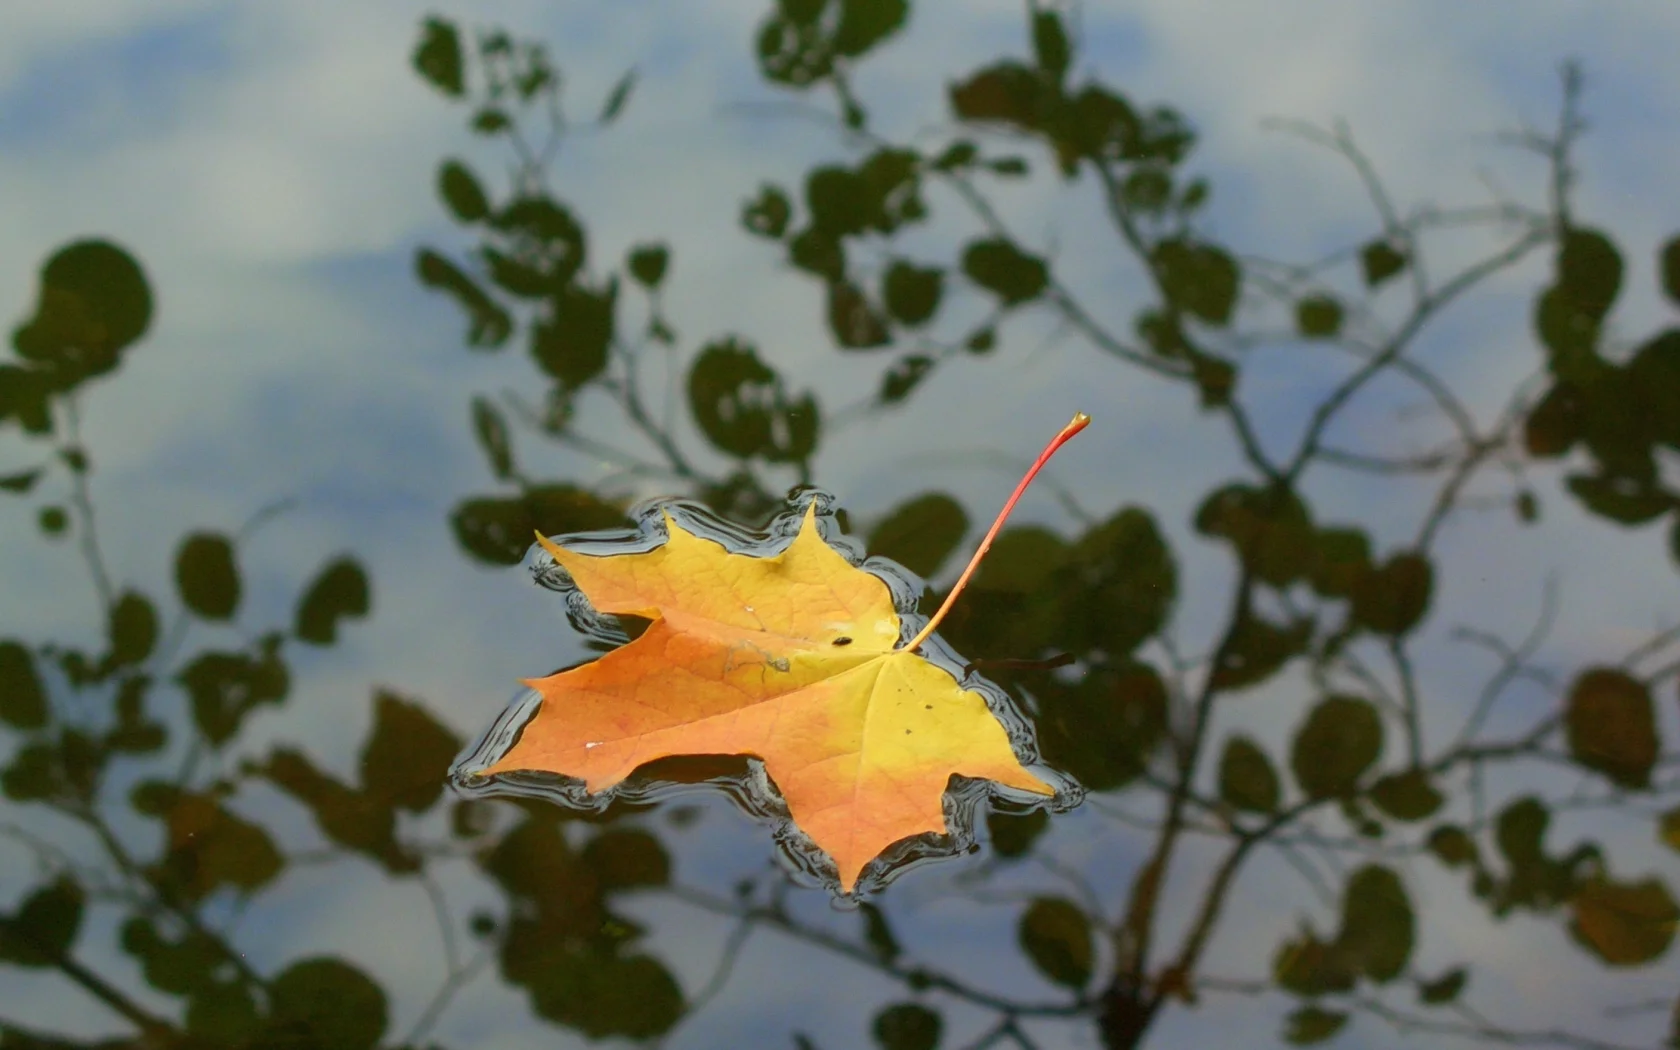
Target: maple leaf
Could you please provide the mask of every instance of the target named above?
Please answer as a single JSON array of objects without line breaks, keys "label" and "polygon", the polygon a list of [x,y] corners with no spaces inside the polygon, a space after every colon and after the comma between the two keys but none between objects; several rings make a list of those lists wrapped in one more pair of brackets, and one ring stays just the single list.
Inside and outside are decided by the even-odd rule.
[{"label": "maple leaf", "polygon": [[645,763],[674,755],[755,755],[780,792],[794,823],[836,863],[842,893],[851,891],[864,867],[891,844],[912,836],[947,832],[942,799],[953,775],[987,779],[1040,796],[1056,790],[1024,767],[983,696],[916,652],[955,598],[1028,482],[1059,445],[1089,421],[1079,415],[1045,451],[1020,484],[944,605],[914,639],[900,646],[902,623],[886,582],[849,562],[820,536],[813,503],[789,546],[769,558],[731,552],[665,514],[666,542],[646,552],[591,554],[567,549],[539,535],[538,540],[599,612],[649,619],[643,635],[591,663],[526,683],[541,695],[541,704],[512,747],[480,774],[545,771],[580,779],[592,794],[613,787]]}]

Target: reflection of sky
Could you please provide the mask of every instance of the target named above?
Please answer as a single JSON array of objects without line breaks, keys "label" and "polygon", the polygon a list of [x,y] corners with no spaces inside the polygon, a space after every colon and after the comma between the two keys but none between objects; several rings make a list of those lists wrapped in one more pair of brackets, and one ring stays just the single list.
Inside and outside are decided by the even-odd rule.
[{"label": "reflection of sky", "polygon": [[[89,3],[7,11],[0,68],[0,318],[24,316],[40,259],[77,235],[112,235],[144,260],[160,301],[151,336],[87,401],[88,431],[108,553],[123,578],[161,595],[178,535],[194,525],[231,529],[279,495],[299,503],[244,551],[251,610],[278,621],[313,568],[337,550],[354,550],[374,577],[376,615],[338,648],[299,665],[293,701],[255,727],[254,740],[302,739],[331,766],[348,768],[374,681],[420,696],[466,733],[495,714],[516,675],[549,669],[572,654],[559,608],[521,576],[468,566],[447,532],[448,506],[492,485],[468,434],[467,392],[530,387],[521,352],[468,357],[454,305],[418,289],[409,273],[416,243],[460,248],[430,190],[437,159],[459,153],[493,173],[501,157],[465,134],[463,113],[424,89],[406,65],[422,6]],[[1578,55],[1588,74],[1579,215],[1612,229],[1630,264],[1621,323],[1632,338],[1658,323],[1651,250],[1680,225],[1671,176],[1680,78],[1668,52],[1680,15],[1655,5],[1524,5],[1519,18],[1455,4],[1249,5],[1153,2],[1120,16],[1088,7],[1081,68],[1100,70],[1141,103],[1170,99],[1205,133],[1191,166],[1212,177],[1211,229],[1235,247],[1303,257],[1374,228],[1354,178],[1328,155],[1258,127],[1264,117],[1345,118],[1401,201],[1483,202],[1485,179],[1533,201],[1543,168],[1493,140],[1496,133],[1553,121],[1559,59]],[[759,85],[747,60],[759,6],[639,5],[456,4],[441,13],[550,39],[584,116],[628,65],[642,74],[620,128],[566,144],[555,178],[588,223],[597,261],[656,236],[675,246],[666,311],[688,344],[732,330],[754,339],[793,382],[839,405],[873,386],[876,369],[829,349],[817,289],[736,228],[737,205],[765,178],[793,184],[814,159],[841,155],[831,131],[734,104],[786,100]],[[997,354],[938,373],[906,412],[827,435],[816,479],[865,517],[932,486],[952,490],[982,519],[1008,488],[1015,468],[976,466],[964,452],[1026,457],[1077,407],[1098,418],[1054,470],[1099,515],[1129,500],[1149,503],[1175,537],[1187,580],[1181,635],[1200,645],[1226,600],[1227,563],[1190,542],[1185,522],[1202,492],[1238,467],[1222,429],[1200,422],[1187,392],[1150,382],[1028,321],[1008,329]],[[1465,517],[1447,533],[1439,619],[1422,640],[1437,693],[1462,696],[1485,664],[1445,641],[1448,627],[1470,621],[1515,635],[1532,621],[1544,573],[1557,570],[1565,599],[1552,653],[1559,671],[1616,653],[1674,612],[1658,534],[1589,530],[1541,470],[1545,528],[1513,533],[1498,515]],[[1643,975],[1598,985],[1590,968],[1551,967],[1569,951],[1556,924],[1507,923],[1494,938],[1464,907],[1462,887],[1421,864],[1409,872],[1426,920],[1418,968],[1435,973],[1461,958],[1484,959],[1478,1003],[1533,1027],[1590,1017],[1581,1005],[1669,992]],[[347,881],[298,873],[247,929],[272,928],[271,959],[337,945],[396,988],[399,1031],[437,974],[418,900],[380,895],[380,880]],[[992,55],[1023,48],[1018,5],[999,1],[918,9],[911,33],[864,66],[860,91],[886,133],[912,135],[942,126],[941,85]],[[837,988],[886,995],[846,966],[796,964],[768,938],[754,943],[728,992],[674,1044],[699,1045],[787,1029],[763,1020],[765,997],[779,994],[824,1047],[862,1038]],[[1142,292],[1093,210],[1089,180],[1052,194],[1047,181],[999,194],[1008,222],[1028,244],[1054,245],[1059,271],[1118,327]],[[1525,327],[1540,260],[1436,332],[1424,348],[1487,417],[1538,361]],[[92,631],[88,590],[69,548],[7,562],[0,612],[8,629],[43,637]],[[1221,976],[1259,974],[1293,916],[1314,907],[1279,864],[1250,878],[1213,952]],[[1273,348],[1248,389],[1273,448],[1285,448],[1328,371],[1290,361],[1310,349]],[[988,955],[950,897],[961,863],[910,874],[888,898],[970,958]],[[1409,534],[1425,500],[1372,508],[1393,489],[1324,474],[1312,490],[1325,517],[1372,521],[1390,544]],[[1175,1013],[1160,1032],[1162,1045],[1276,1023],[1277,997]],[[724,930],[657,907],[660,946],[697,988]],[[520,1045],[505,993],[489,980],[463,999],[446,1033],[491,1030]],[[1051,841],[1100,872],[1129,872],[1136,859],[1124,848],[1085,858],[1101,819],[1084,811]],[[762,833],[714,805],[708,823],[735,845],[693,871],[725,870],[767,850]],[[1296,709],[1282,687],[1232,714],[1266,740],[1282,738]],[[1377,411],[1342,438],[1421,447],[1437,432]],[[0,509],[5,550],[34,550],[32,511],[15,500]],[[522,444],[535,474],[590,479],[597,467]],[[31,1002],[39,1024],[98,1025],[72,997]],[[946,254],[958,229],[955,201],[933,197],[941,230],[913,243]],[[1071,525],[1042,492],[1021,516]],[[7,977],[0,1010],[40,989]],[[584,409],[590,425],[614,426],[612,414]],[[1409,389],[1373,403],[1416,405]],[[1660,862],[1632,853],[1630,874]],[[1361,1021],[1361,1039],[1389,1038]]]}]

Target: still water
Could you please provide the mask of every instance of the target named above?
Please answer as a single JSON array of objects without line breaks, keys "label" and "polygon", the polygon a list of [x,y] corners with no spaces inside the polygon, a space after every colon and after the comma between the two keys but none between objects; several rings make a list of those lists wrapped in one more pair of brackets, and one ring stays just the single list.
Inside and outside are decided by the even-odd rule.
[{"label": "still water", "polygon": [[[729,5],[229,5],[189,0],[144,10],[96,4],[0,14],[0,305],[13,324],[0,389],[0,1046],[735,1046],[904,1050],[1278,1044],[1647,1047],[1677,1039],[1675,852],[1680,849],[1680,488],[1680,210],[1672,191],[1680,84],[1662,46],[1680,27],[1657,7],[1526,6],[1519,21],[1444,5],[1058,7],[824,0]],[[659,548],[665,512],[744,558],[777,555],[815,498],[827,544],[881,579],[889,614],[914,627],[942,601],[1036,450],[1077,410],[1095,419],[1033,485],[925,652],[941,682],[963,682],[1000,742],[1053,796],[956,775],[932,804],[949,831],[896,840],[851,885],[762,755],[663,756],[608,794],[553,773],[477,776],[531,724],[535,680],[649,639],[663,613],[603,614],[531,542],[536,531],[595,553]]]}]

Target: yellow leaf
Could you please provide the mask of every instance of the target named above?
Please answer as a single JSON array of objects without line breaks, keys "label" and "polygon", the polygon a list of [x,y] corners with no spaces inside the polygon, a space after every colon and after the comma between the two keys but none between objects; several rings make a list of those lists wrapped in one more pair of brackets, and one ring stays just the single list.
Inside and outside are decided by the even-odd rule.
[{"label": "yellow leaf", "polygon": [[667,542],[642,553],[584,554],[538,538],[599,612],[644,617],[652,623],[638,639],[589,664],[528,683],[542,695],[541,705],[512,748],[483,772],[547,771],[581,779],[591,793],[611,788],[644,763],[674,755],[756,755],[785,799],[792,819],[837,865],[841,890],[850,892],[865,865],[893,843],[917,835],[946,832],[943,795],[954,773],[1048,796],[1055,791],[1021,764],[1002,726],[980,693],[962,687],[950,672],[899,644],[902,624],[884,581],[852,564],[820,537],[813,506],[792,543],[771,558],[736,553],[691,532],[666,514]]}]

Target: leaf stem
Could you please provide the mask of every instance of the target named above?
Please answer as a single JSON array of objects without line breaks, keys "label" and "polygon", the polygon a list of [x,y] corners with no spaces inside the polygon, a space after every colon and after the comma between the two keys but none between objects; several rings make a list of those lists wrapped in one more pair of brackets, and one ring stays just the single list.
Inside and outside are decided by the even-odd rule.
[{"label": "leaf stem", "polygon": [[901,648],[907,652],[916,650],[928,639],[947,614],[988,551],[1001,528],[1030,483],[1059,448],[1091,423],[1090,417],[1084,413],[1078,413],[1047,445],[1027,471],[1005,504],[964,570],[941,605],[917,635]]}]

